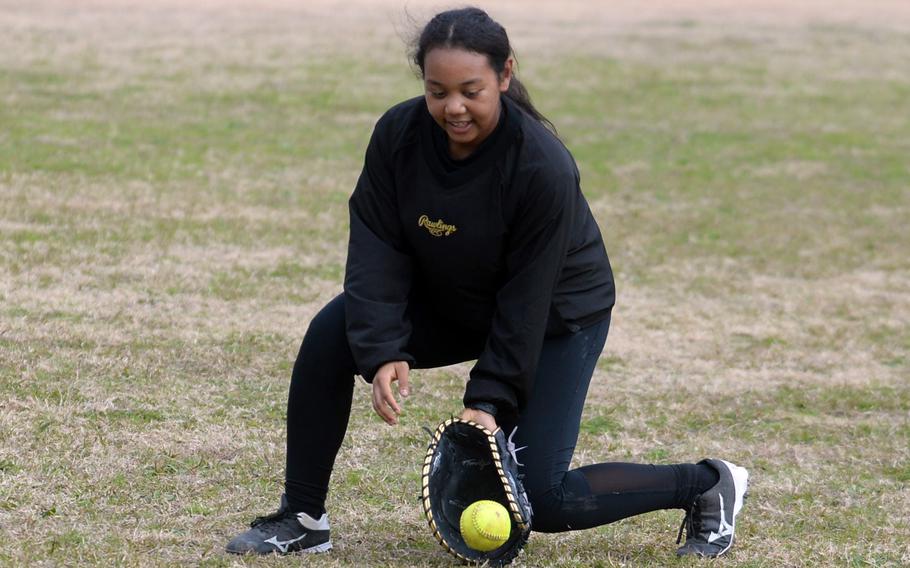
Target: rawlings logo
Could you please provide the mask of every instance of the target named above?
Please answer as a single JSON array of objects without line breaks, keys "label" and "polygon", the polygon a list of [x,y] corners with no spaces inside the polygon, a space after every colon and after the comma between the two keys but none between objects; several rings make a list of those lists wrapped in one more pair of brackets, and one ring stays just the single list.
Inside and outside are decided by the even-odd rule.
[{"label": "rawlings logo", "polygon": [[421,215],[418,221],[418,226],[426,228],[431,235],[437,237],[444,236],[448,236],[457,231],[457,227],[454,225],[447,224],[440,219],[432,222],[427,215]]}]

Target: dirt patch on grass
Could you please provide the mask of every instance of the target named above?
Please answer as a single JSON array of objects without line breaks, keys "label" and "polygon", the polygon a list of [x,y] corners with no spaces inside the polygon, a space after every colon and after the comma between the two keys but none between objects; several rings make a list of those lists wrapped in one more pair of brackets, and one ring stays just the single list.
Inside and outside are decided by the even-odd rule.
[{"label": "dirt patch on grass", "polygon": [[[84,53],[86,46],[96,41],[111,42],[121,49],[93,54],[99,59],[140,51],[154,58],[163,72],[176,63],[186,68],[189,55],[217,50],[222,60],[246,61],[266,66],[280,54],[337,48],[354,51],[378,39],[387,46],[390,38],[409,37],[419,24],[447,5],[436,1],[362,0],[346,1],[314,0],[303,3],[286,0],[210,0],[189,5],[171,0],[150,4],[133,0],[92,0],[75,5],[57,0],[30,2],[28,10],[16,3],[0,4],[0,23],[9,33],[5,34],[12,48],[24,33],[63,33],[45,45],[43,53],[18,54],[17,60],[26,55],[32,58]],[[632,28],[646,27],[650,34],[667,34],[695,38],[712,28],[735,37],[773,27],[840,26],[881,28],[901,30],[910,29],[910,5],[900,0],[846,1],[835,4],[818,0],[791,2],[780,0],[661,0],[645,3],[627,0],[603,4],[581,0],[560,2],[508,0],[476,3],[501,20],[519,44],[576,48]],[[121,71],[127,70],[137,62],[124,57],[117,62]],[[223,35],[236,38],[231,42],[220,41]],[[257,49],[249,50],[253,36]]]},{"label": "dirt patch on grass", "polygon": [[[163,102],[191,117],[205,107],[196,103],[222,91],[240,100],[228,117],[249,120],[271,103],[242,104],[266,80],[278,94],[294,81],[336,81],[340,89],[390,88],[385,74],[353,82],[346,63],[363,60],[405,66],[402,36],[411,30],[402,1],[159,1],[117,0],[0,2],[0,65],[16,76],[3,100],[26,118],[8,117],[27,134],[0,133],[0,144],[17,136],[33,160],[0,177],[0,522],[6,530],[0,556],[12,564],[231,565],[222,555],[225,540],[276,505],[283,467],[284,407],[293,356],[311,317],[340,290],[345,253],[344,196],[355,181],[363,151],[339,144],[332,155],[272,167],[215,153],[204,154],[189,173],[162,165],[157,177],[105,171],[121,154],[87,154],[77,173],[41,160],[75,151],[84,127],[155,115]],[[755,481],[729,565],[906,564],[907,456],[910,280],[906,259],[878,228],[905,226],[908,196],[886,184],[901,183],[899,167],[856,191],[890,190],[867,210],[868,218],[840,214],[857,204],[848,192],[779,187],[797,199],[776,210],[758,200],[742,217],[783,215],[817,225],[792,260],[767,266],[747,254],[724,254],[703,228],[674,224],[720,208],[746,206],[704,188],[685,166],[655,178],[677,155],[654,161],[645,145],[621,160],[588,163],[586,173],[614,186],[591,201],[615,255],[619,293],[611,333],[591,389],[575,463],[615,460],[668,463],[718,455],[748,464]],[[755,123],[734,122],[712,105],[710,82],[723,84],[722,94],[760,102],[823,97],[837,80],[905,81],[907,2],[721,1],[520,2],[482,2],[505,24],[541,87],[560,91],[534,62],[578,64],[577,89],[598,93],[604,77],[585,74],[584,63],[613,59],[656,93],[655,104],[675,104],[671,85],[694,83],[689,107],[712,128],[775,128],[758,103]],[[320,565],[449,565],[418,513],[419,467],[427,439],[420,429],[458,410],[470,364],[417,373],[401,428],[383,428],[370,409],[369,390],[359,385],[330,500],[337,555],[313,560]],[[571,535],[535,536],[525,565],[672,565],[675,510]],[[773,155],[732,169],[751,180],[796,179],[807,184],[852,181],[830,160]],[[567,108],[560,125],[586,145],[617,129],[649,129],[654,139],[690,136],[682,123],[615,116],[603,119]],[[323,125],[326,136],[376,120],[358,101],[353,111]],[[316,123],[335,111],[337,91],[327,90],[314,116],[292,117],[281,128]],[[851,159],[876,153],[850,138],[851,123],[838,121],[819,129],[844,135]],[[829,271],[799,271],[828,247],[861,258],[850,263],[828,254]],[[868,103],[867,116],[887,116],[896,104],[889,91]],[[420,22],[441,6],[436,2],[409,2],[406,9]],[[678,233],[682,244],[648,235],[638,223]],[[44,118],[54,122],[53,134],[31,135]],[[779,74],[762,83],[747,74],[757,69]],[[648,80],[655,69],[670,69],[665,82]],[[654,178],[678,189],[669,195],[653,187]],[[149,150],[142,134],[128,152]],[[136,107],[118,116],[110,102]],[[730,62],[758,61],[745,71]]]}]

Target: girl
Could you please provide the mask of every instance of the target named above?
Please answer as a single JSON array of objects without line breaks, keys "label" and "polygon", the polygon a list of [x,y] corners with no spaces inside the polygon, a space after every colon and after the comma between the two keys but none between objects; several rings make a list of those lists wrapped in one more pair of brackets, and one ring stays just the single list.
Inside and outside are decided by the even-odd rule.
[{"label": "girl", "polygon": [[401,410],[391,383],[402,398],[409,395],[409,369],[437,367],[477,359],[465,388],[463,417],[493,430],[517,426],[516,446],[528,446],[521,454],[525,487],[534,511],[532,530],[554,532],[589,528],[653,510],[676,508],[686,511],[687,538],[678,555],[718,556],[731,547],[736,516],[742,506],[748,475],[745,469],[713,458],[696,464],[656,465],[601,463],[567,471],[576,444],[587,388],[607,336],[614,299],[613,276],[599,229],[582,194],[575,161],[534,106],[514,73],[514,61],[506,31],[479,8],[468,8],[438,13],[422,30],[412,55],[424,81],[425,94],[392,107],[377,123],[366,152],[363,170],[350,201],[350,239],[343,293],[328,304],[310,323],[293,370],[289,394],[285,492],[278,512],[258,519],[226,546],[229,553],[323,552],[331,548],[325,502],[332,468],[349,420],[355,373],[372,383],[373,408],[386,423],[394,425]]}]

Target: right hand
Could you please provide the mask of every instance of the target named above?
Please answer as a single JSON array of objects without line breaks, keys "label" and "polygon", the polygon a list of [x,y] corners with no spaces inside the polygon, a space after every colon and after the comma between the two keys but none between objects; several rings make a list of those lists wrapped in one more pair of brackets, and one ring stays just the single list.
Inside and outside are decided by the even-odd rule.
[{"label": "right hand", "polygon": [[498,428],[494,416],[484,411],[474,409],[466,408],[462,413],[460,417],[463,420],[472,421],[483,426],[493,434]]},{"label": "right hand", "polygon": [[398,380],[398,391],[402,398],[409,396],[409,364],[404,361],[392,361],[381,366],[374,376],[372,383],[372,402],[374,410],[387,424],[394,425],[398,423],[398,417],[401,413],[401,408],[392,391],[391,383]]}]

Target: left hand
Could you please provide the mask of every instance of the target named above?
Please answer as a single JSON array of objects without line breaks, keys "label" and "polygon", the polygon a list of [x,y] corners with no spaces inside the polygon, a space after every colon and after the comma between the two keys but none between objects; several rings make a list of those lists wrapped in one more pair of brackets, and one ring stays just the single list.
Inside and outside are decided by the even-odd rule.
[{"label": "left hand", "polygon": [[460,417],[463,420],[467,420],[472,421],[481,425],[488,429],[491,432],[495,432],[498,428],[495,418],[489,413],[480,410],[465,408]]}]

